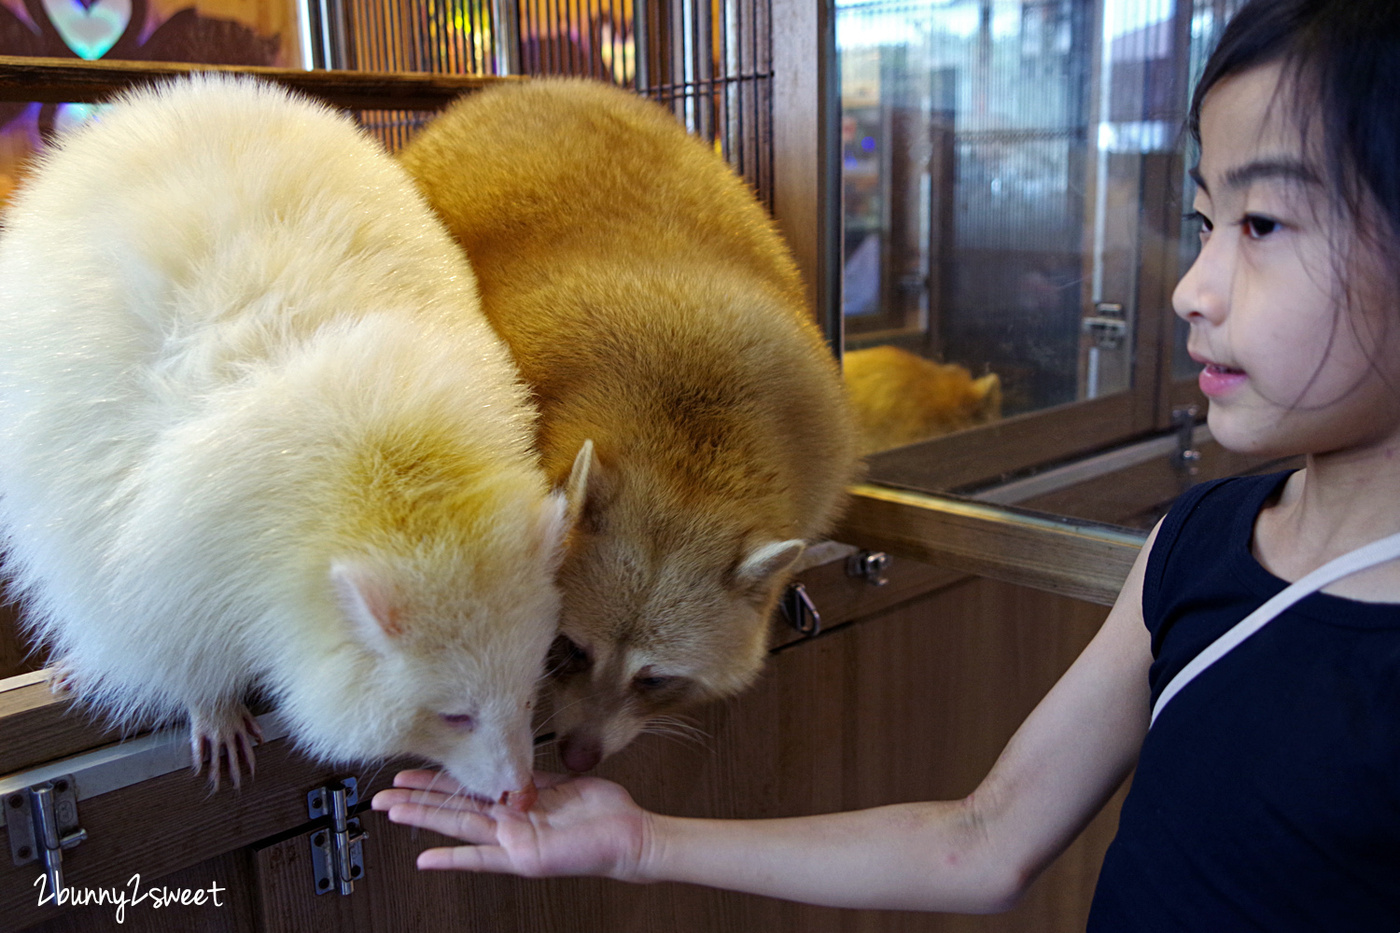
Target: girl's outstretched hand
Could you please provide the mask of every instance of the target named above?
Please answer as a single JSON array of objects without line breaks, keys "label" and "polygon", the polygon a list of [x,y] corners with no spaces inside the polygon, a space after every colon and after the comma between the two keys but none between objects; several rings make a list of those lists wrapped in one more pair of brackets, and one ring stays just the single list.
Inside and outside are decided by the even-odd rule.
[{"label": "girl's outstretched hand", "polygon": [[530,877],[593,875],[637,881],[647,845],[650,814],[638,807],[621,786],[598,778],[537,774],[538,801],[527,813],[501,804],[489,804],[463,795],[459,786],[447,774],[430,770],[400,771],[393,788],[374,795],[372,809],[385,811],[392,822],[424,828],[463,840],[469,845],[427,849],[417,859],[418,868],[507,873]]}]

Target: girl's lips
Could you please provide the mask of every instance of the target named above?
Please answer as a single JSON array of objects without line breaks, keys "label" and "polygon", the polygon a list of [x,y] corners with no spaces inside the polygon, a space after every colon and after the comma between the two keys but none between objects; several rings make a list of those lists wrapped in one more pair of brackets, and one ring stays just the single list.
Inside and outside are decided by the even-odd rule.
[{"label": "girl's lips", "polygon": [[1198,380],[1201,391],[1208,397],[1218,397],[1226,394],[1242,385],[1248,376],[1242,371],[1230,369],[1213,363],[1207,363],[1201,372]]}]

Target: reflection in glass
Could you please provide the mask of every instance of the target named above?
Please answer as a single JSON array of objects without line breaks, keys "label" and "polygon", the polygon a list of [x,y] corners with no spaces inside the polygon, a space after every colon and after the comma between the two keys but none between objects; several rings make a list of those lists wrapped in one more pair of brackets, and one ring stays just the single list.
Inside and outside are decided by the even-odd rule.
[{"label": "reflection in glass", "polygon": [[[837,10],[844,174],[844,313],[848,354],[857,358],[869,346],[892,345],[939,364],[962,366],[966,379],[946,381],[955,391],[946,399],[923,393],[948,408],[924,419],[946,431],[1130,389],[1144,248],[1161,248],[1161,234],[1145,234],[1141,217],[1146,163],[1174,152],[1180,141],[1184,58],[1177,37],[1182,19],[1175,0],[839,0]],[[966,387],[994,375],[998,405],[968,406]]]}]

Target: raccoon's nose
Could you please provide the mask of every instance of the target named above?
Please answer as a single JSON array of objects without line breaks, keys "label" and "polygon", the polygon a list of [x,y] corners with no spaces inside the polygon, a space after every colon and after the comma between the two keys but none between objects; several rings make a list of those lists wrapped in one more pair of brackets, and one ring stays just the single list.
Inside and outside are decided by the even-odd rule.
[{"label": "raccoon's nose", "polygon": [[595,768],[602,758],[601,744],[599,740],[591,737],[567,736],[561,740],[561,758],[566,768],[572,772],[585,772]]}]

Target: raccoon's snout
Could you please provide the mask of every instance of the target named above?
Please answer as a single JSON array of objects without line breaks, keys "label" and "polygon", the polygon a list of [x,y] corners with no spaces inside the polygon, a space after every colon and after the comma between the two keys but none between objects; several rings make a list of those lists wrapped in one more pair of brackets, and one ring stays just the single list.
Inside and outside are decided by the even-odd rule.
[{"label": "raccoon's snout", "polygon": [[602,758],[602,743],[597,737],[573,734],[563,737],[560,742],[560,752],[563,763],[569,771],[577,773],[590,771],[598,765]]}]

